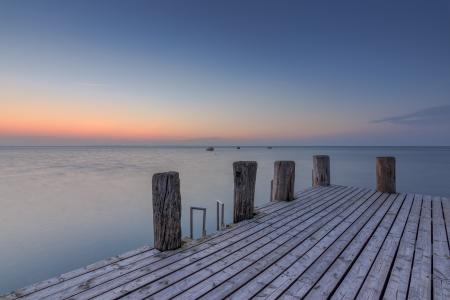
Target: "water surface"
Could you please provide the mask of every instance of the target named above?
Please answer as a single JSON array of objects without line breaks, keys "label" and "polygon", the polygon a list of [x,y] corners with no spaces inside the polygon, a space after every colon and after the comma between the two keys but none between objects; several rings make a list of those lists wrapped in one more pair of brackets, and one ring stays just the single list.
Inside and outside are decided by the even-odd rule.
[{"label": "water surface", "polygon": [[[227,223],[231,222],[233,189],[232,162],[239,160],[254,160],[258,162],[256,189],[256,206],[269,202],[270,181],[273,175],[273,161],[278,160],[294,160],[296,164],[296,190],[311,186],[312,154],[328,154],[331,158],[331,183],[374,188],[375,177],[375,156],[392,155],[397,158],[397,189],[401,192],[412,192],[450,196],[450,147],[423,148],[419,147],[329,147],[265,148],[218,148],[213,152],[208,152],[201,148],[109,147],[0,147],[0,294],[144,245],[153,242],[151,190],[151,178],[154,173],[172,170],[180,172],[181,183],[183,236],[189,234],[189,206],[207,207],[207,232],[215,231],[215,201],[220,200],[225,203],[225,219]],[[200,215],[198,215],[195,233],[198,237],[200,226]]]}]

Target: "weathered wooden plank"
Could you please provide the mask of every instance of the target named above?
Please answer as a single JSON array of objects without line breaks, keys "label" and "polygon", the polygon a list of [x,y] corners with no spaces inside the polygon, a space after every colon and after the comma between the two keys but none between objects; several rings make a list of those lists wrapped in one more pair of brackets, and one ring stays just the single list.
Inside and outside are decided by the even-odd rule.
[{"label": "weathered wooden plank", "polygon": [[[248,245],[253,245],[256,249],[261,246],[282,235],[286,232],[291,236],[289,233],[296,225],[302,223],[305,228],[314,222],[328,206],[342,200],[338,198],[338,200],[333,200],[303,215],[293,215],[292,218],[285,218],[277,224],[273,224],[267,231],[260,234],[255,234],[244,240],[234,244],[226,248],[227,251],[217,251],[208,255],[195,255],[199,258],[194,265],[192,260],[179,262],[170,265],[162,270],[158,270],[141,278],[139,283],[132,282],[123,286],[119,289],[113,290],[105,294],[106,297],[115,297],[119,291],[120,295],[124,293],[133,291],[149,283],[159,280],[155,285],[162,284],[164,288],[172,281],[164,277],[164,276],[176,270],[179,270],[175,275],[182,278],[182,275],[187,276],[193,272],[209,265],[241,249],[248,249]],[[360,191],[357,189],[352,192]],[[178,269],[184,268],[183,271]],[[346,195],[345,193],[342,197]]]},{"label": "weathered wooden plank", "polygon": [[392,226],[396,217],[400,210],[406,195],[399,195],[387,212],[383,219],[376,229],[359,255],[354,262],[349,271],[334,293],[331,299],[354,299],[356,296],[380,248]]},{"label": "weathered wooden plank", "polygon": [[[346,273],[350,268],[352,263],[358,256],[385,216],[388,210],[391,209],[395,199],[395,196],[391,195],[382,205],[363,227],[361,228],[346,247],[344,251],[342,251],[319,281],[317,281],[305,298],[312,299],[325,298],[332,294],[335,289],[343,279]],[[387,197],[389,194],[382,194]]]},{"label": "weathered wooden plank", "polygon": [[[178,295],[178,298],[196,298],[214,288],[213,292],[203,296],[210,299],[223,298],[240,285],[245,284],[244,277],[246,276],[250,278],[254,276],[253,272],[258,272],[258,266],[262,267],[266,264],[270,264],[280,257],[289,253],[296,247],[307,239],[315,243],[315,239],[311,240],[311,236],[319,236],[318,231],[322,231],[322,235],[337,225],[342,218],[338,216],[346,211],[351,206],[360,204],[369,198],[374,192],[365,191],[356,195],[349,197],[341,204],[340,202],[338,208],[329,207],[330,214],[319,219],[310,227],[304,230],[298,231],[302,228],[295,228],[296,235],[289,239],[284,244],[280,244],[277,248],[270,252],[270,247],[261,248],[253,252],[243,258],[231,258],[220,262],[207,268],[210,273],[204,272],[203,274],[195,273],[177,283],[154,295],[153,299],[163,299],[172,297],[183,291],[202,280],[207,279],[193,287],[194,292],[188,291],[182,294]],[[227,280],[235,274],[239,274],[238,278],[233,278],[233,287],[228,285],[218,287],[216,286]],[[294,231],[290,231],[289,234],[294,234]],[[251,265],[251,269],[247,267]],[[232,283],[228,281],[225,283]]]},{"label": "weathered wooden plank", "polygon": [[[269,213],[274,210],[274,209],[279,207],[283,207],[292,203],[284,201],[270,201],[270,202],[259,206],[255,208],[256,213]],[[304,198],[311,195],[316,194],[327,189],[320,187],[317,188],[313,188],[307,189],[304,193],[296,194],[295,196],[295,200],[296,200],[300,197]],[[333,187],[337,189],[337,186]]]},{"label": "weathered wooden plank", "polygon": [[446,230],[447,236],[448,246],[450,250],[450,199],[446,197],[441,197],[441,201],[443,212],[443,216]]},{"label": "weathered wooden plank", "polygon": [[414,199],[414,194],[408,194],[404,203],[395,221],[374,261],[357,297],[360,299],[378,299],[382,296],[385,283],[388,277],[400,244],[400,241],[404,232]]},{"label": "weathered wooden plank", "polygon": [[[262,204],[260,204],[257,206],[255,206],[255,210],[262,212],[266,211],[268,209],[274,205],[277,204],[281,203],[283,201],[270,201],[270,202]],[[315,190],[319,190],[312,187],[305,189],[301,192],[296,192],[294,196],[294,200],[297,199],[298,195],[301,194],[306,195],[304,194],[310,193]]]},{"label": "weathered wooden plank", "polygon": [[[283,295],[298,297],[302,297],[306,295],[327,270],[336,260],[340,253],[342,253],[354,237],[369,220],[371,215],[366,218],[358,220],[352,228],[343,235],[322,255],[316,261],[309,263],[304,267],[300,264],[296,266],[306,270],[298,275],[296,281],[292,283],[290,287],[284,291]],[[395,207],[399,201],[398,197],[390,208]],[[391,201],[396,196],[392,196],[388,201]]]},{"label": "weathered wooden plank", "polygon": [[81,268],[74,270],[68,272],[63,274],[46,280],[41,282],[36,283],[26,287],[18,289],[10,294],[3,296],[9,299],[14,299],[19,297],[23,297],[38,291],[58,284],[63,282],[86,274],[97,270],[109,265],[117,263],[131,258],[135,256],[144,254],[149,256],[159,252],[159,251],[150,246],[144,246],[137,249],[129,251],[120,255],[115,256],[102,260]]},{"label": "weathered wooden plank", "polygon": [[[236,291],[229,297],[233,299],[247,299],[252,297],[261,289],[268,284],[275,278],[306,253],[314,255],[319,255],[338,237],[339,233],[343,231],[369,207],[379,198],[380,194],[372,192],[355,198],[348,202],[348,206],[338,215],[328,222],[317,231],[299,244],[285,252],[281,258],[276,255],[271,255],[257,261],[249,268],[242,271],[239,269],[241,267],[239,263],[235,264],[238,268],[235,268],[235,276],[230,280],[225,281],[222,285],[216,287],[209,293],[204,295],[204,298],[219,298],[227,296]],[[214,281],[216,285],[220,281]]]},{"label": "weathered wooden plank", "polygon": [[[113,264],[98,270],[94,274],[88,273],[83,277],[64,281],[59,284],[43,290],[36,294],[33,294],[31,298],[43,297],[65,290],[64,293],[69,294],[74,293],[79,290],[79,286],[81,286],[85,289],[95,286],[96,283],[101,282],[105,278],[110,278],[114,276],[121,276],[132,270],[147,266],[157,261],[176,255],[180,252],[189,255],[194,252],[204,249],[211,246],[216,242],[221,242],[227,240],[232,236],[242,232],[246,232],[252,228],[254,228],[262,223],[268,222],[272,222],[277,215],[277,212],[289,213],[293,212],[292,207],[275,211],[270,215],[260,218],[258,223],[251,224],[253,223],[242,224],[245,222],[241,222],[242,226],[235,227],[228,230],[217,235],[203,243],[193,243],[193,247],[185,247],[182,249],[161,253],[149,259],[142,257],[135,257],[140,258],[126,265],[127,266]],[[306,201],[297,203],[298,209],[305,209],[309,207],[310,203],[316,204],[318,197],[333,195],[333,191],[338,191],[342,192],[350,189],[341,188],[319,193],[310,198],[301,199]],[[89,280],[89,285],[84,282]],[[111,271],[118,270],[115,272]]]},{"label": "weathered wooden plank", "polygon": [[[286,212],[259,224],[249,230],[245,230],[209,247],[205,247],[202,249],[193,248],[188,251],[172,256],[147,266],[140,266],[136,269],[135,267],[131,269],[126,268],[91,280],[89,286],[82,285],[71,288],[63,293],[65,297],[77,294],[74,298],[82,299],[96,296],[114,289],[111,293],[113,294],[118,291],[121,295],[129,292],[132,287],[137,286],[133,290],[139,287],[145,279],[140,277],[148,275],[153,281],[162,276],[210,255],[217,252],[221,252],[225,253],[229,251],[228,247],[238,247],[239,245],[235,246],[236,243],[248,243],[261,238],[280,227],[293,220],[305,214],[312,214],[326,205],[327,201],[334,198],[337,195],[333,194],[323,198],[321,198],[305,210],[301,209],[290,209]],[[339,194],[350,193],[356,189],[341,189]],[[139,277],[139,281],[134,281]]]},{"label": "weathered wooden plank", "polygon": [[431,232],[432,232],[431,225],[431,196],[424,196],[423,199],[422,208],[417,239],[415,249],[415,254],[413,263],[412,272],[408,296],[413,299],[431,299],[432,295],[431,291],[432,287],[432,266],[431,259],[432,261]]},{"label": "weathered wooden plank", "polygon": [[448,239],[445,226],[441,199],[438,197],[433,197],[432,202],[432,233],[433,241],[432,245],[433,261],[432,269],[433,279],[433,299],[450,299],[450,252],[448,246]]},{"label": "weathered wooden plank", "polygon": [[409,286],[409,281],[411,274],[412,264],[414,256],[415,246],[422,203],[422,195],[415,195],[412,209],[403,235],[400,244],[399,249],[394,262],[383,297],[385,299],[406,299]]}]

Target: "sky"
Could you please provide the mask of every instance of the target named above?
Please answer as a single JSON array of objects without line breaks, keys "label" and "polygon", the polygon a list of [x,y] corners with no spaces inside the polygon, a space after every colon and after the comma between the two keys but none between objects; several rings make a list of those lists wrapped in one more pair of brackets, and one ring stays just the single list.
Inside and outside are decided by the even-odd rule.
[{"label": "sky", "polygon": [[105,144],[174,145],[267,145],[450,145],[450,2],[446,0],[368,1],[247,1],[243,0],[187,1],[141,1],[91,0],[87,1],[1,0],[0,5],[0,145],[101,145]]}]

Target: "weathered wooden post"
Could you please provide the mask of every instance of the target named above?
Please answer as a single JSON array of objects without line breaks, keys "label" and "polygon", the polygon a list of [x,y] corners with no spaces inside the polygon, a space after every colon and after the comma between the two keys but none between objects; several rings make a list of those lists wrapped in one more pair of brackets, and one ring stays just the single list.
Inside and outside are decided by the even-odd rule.
[{"label": "weathered wooden post", "polygon": [[325,155],[314,155],[313,158],[312,184],[313,187],[322,186],[329,186],[330,184],[330,160],[329,156]]},{"label": "weathered wooden post", "polygon": [[181,203],[179,172],[167,172],[165,173],[158,173],[153,175],[152,184],[153,206],[154,243],[155,248],[161,251],[177,249],[181,247]]},{"label": "weathered wooden post", "polygon": [[233,219],[234,223],[247,219],[253,218],[254,204],[255,184],[256,180],[257,162],[253,161],[239,161],[233,163],[234,179],[234,214]]},{"label": "weathered wooden post", "polygon": [[376,157],[376,190],[380,192],[387,193],[396,193],[396,186],[395,157]]},{"label": "weathered wooden post", "polygon": [[295,161],[276,161],[274,164],[274,176],[272,186],[272,200],[277,201],[290,201],[294,199],[295,170]]}]

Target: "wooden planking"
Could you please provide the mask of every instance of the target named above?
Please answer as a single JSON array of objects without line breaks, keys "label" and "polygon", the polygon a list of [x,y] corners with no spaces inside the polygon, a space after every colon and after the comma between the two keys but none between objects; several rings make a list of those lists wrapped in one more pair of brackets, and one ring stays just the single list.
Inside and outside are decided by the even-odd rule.
[{"label": "wooden planking", "polygon": [[128,268],[122,269],[104,276],[91,279],[88,286],[83,285],[75,286],[63,292],[65,297],[77,295],[75,298],[84,298],[96,296],[119,287],[124,293],[128,292],[128,287],[131,286],[139,285],[142,279],[139,278],[156,271],[160,274],[167,274],[176,270],[175,268],[188,265],[198,260],[217,252],[227,253],[224,248],[229,247],[238,247],[234,245],[239,242],[248,243],[264,236],[303,214],[313,214],[327,203],[331,198],[358,190],[355,188],[344,188],[335,193],[324,193],[328,196],[318,198],[313,200],[314,203],[305,207],[301,201],[297,202],[298,209],[290,206],[280,214],[273,213],[264,222],[260,221],[254,226],[248,229],[244,226],[243,230],[238,230],[219,242],[212,245],[208,243],[168,257],[151,265]]},{"label": "wooden planking", "polygon": [[441,202],[443,213],[443,215],[445,226],[447,236],[448,246],[449,250],[450,248],[450,199],[445,197],[441,197]]},{"label": "wooden planking", "polygon": [[[353,227],[338,239],[336,243],[321,255],[319,259],[308,265],[308,267],[305,272],[298,277],[284,293],[285,295],[297,297],[304,297],[309,291],[323,275],[327,270],[336,260],[340,253],[342,253],[354,237],[370,219],[364,218],[355,223]],[[395,207],[398,202],[400,202],[396,195],[391,195],[388,199],[387,204],[395,203],[390,208]]]},{"label": "wooden planking", "polygon": [[273,261],[266,259],[259,261],[243,272],[239,272],[232,281],[228,281],[216,288],[211,292],[205,295],[205,298],[211,298],[227,296],[231,293],[237,291],[229,297],[233,299],[244,299],[252,297],[261,289],[275,278],[291,265],[300,257],[306,254],[304,253],[320,254],[327,245],[332,242],[338,233],[345,229],[379,198],[380,194],[372,192],[355,202],[349,202],[350,206],[344,211],[322,227],[305,241],[298,245],[280,258],[276,257]]},{"label": "wooden planking", "polygon": [[432,267],[433,269],[433,299],[450,299],[450,255],[446,230],[445,225],[441,199],[438,197],[433,197],[432,202],[432,233],[433,241],[432,245],[433,263]]},{"label": "wooden planking", "polygon": [[399,250],[398,250],[383,297],[386,299],[406,299],[408,291],[415,248],[417,234],[422,204],[422,195],[414,195],[414,201],[411,213],[408,219],[405,231],[400,242]]},{"label": "wooden planking", "polygon": [[203,239],[190,242],[180,249],[164,252],[160,252],[150,247],[143,247],[112,258],[107,259],[16,291],[1,298],[9,299],[87,299],[91,298],[108,299],[122,297],[129,299],[179,299],[202,298],[206,299],[295,298],[318,299],[322,298],[369,299],[378,298],[393,299],[450,299],[450,245],[449,238],[450,204],[448,198],[416,195],[383,194],[363,189],[339,186],[311,188],[296,195],[299,199],[289,202],[274,202],[257,210],[257,215],[253,219],[234,224],[229,228]]},{"label": "wooden planking", "polygon": [[432,232],[431,227],[431,196],[424,196],[423,199],[421,216],[420,217],[418,234],[415,248],[415,252],[408,296],[413,299],[431,299],[432,295],[432,261],[431,236]]},{"label": "wooden planking", "polygon": [[388,277],[399,247],[400,241],[405,229],[407,221],[409,217],[414,199],[414,195],[408,194],[402,208],[394,222],[394,223],[381,248],[364,282],[358,295],[358,299],[371,299],[380,298],[384,291],[383,291],[385,283]]},{"label": "wooden planking", "polygon": [[[321,218],[309,228],[299,232],[284,244],[282,244],[272,252],[264,252],[264,248],[251,253],[245,259],[238,261],[232,261],[228,264],[225,264],[225,268],[215,270],[215,274],[195,286],[189,291],[179,295],[178,298],[194,298],[202,295],[213,289],[209,294],[203,296],[207,298],[221,298],[227,295],[234,289],[238,288],[241,284],[245,283],[243,276],[250,278],[254,276],[253,272],[258,272],[258,267],[264,267],[265,264],[270,264],[275,260],[291,252],[296,247],[302,244],[307,238],[310,239],[314,235],[318,236],[321,231],[331,230],[332,226],[336,226],[340,221],[339,214],[345,213],[346,210],[353,205],[358,205],[367,200],[374,192],[363,191],[365,192],[350,197],[336,209],[331,209],[331,214]],[[199,282],[198,274],[194,274],[190,277],[186,278],[178,285],[178,293],[192,286],[192,282]],[[154,295],[154,299],[167,298],[165,297],[176,295],[172,285],[170,288]],[[238,273],[238,278],[235,278],[231,281],[228,280]],[[216,287],[221,283],[226,282],[224,286]]]},{"label": "wooden planking", "polygon": [[[337,254],[338,256],[333,263],[310,290],[306,297],[308,299],[314,299],[327,297],[327,296],[332,294],[344,277],[358,256],[362,251],[369,240],[385,217],[387,212],[392,206],[396,197],[395,195],[391,195],[378,209],[374,215],[364,225],[355,235],[343,251]],[[329,251],[333,251],[332,247]],[[388,194],[383,194],[387,197]]]},{"label": "wooden planking", "polygon": [[22,288],[18,289],[10,294],[5,296],[6,299],[13,299],[25,296],[46,288],[50,287],[79,276],[89,273],[106,266],[126,260],[135,256],[144,254],[148,255],[152,255],[160,251],[158,251],[149,246],[144,246],[137,249],[129,251],[123,254],[105,259],[86,266],[63,274],[35,284]]},{"label": "wooden planking", "polygon": [[[87,289],[112,278],[116,275],[121,276],[131,270],[143,267],[169,257],[182,257],[178,253],[182,252],[185,256],[213,245],[216,242],[226,241],[229,237],[241,232],[253,228],[253,229],[261,224],[257,223],[241,222],[242,226],[232,228],[224,232],[219,233],[217,236],[202,243],[192,243],[194,247],[184,247],[178,250],[159,253],[150,259],[145,257],[135,256],[138,258],[125,266],[121,265],[113,264],[100,269],[95,272],[87,274],[79,280],[79,278],[64,281],[59,284],[33,294],[31,298],[48,296],[58,292],[64,291],[63,295],[70,295],[77,292],[80,288]],[[297,205],[300,209],[307,207],[312,203],[315,205],[318,197],[331,194],[335,191],[341,192],[351,190],[347,188],[337,188],[337,189],[326,191],[323,190],[309,198],[300,198],[303,199],[308,199],[303,202],[298,202]],[[292,208],[279,208],[278,210],[274,210],[271,215],[268,215],[255,220],[257,222],[267,223],[278,217],[277,213],[292,212]],[[84,284],[87,280],[90,284]]]},{"label": "wooden planking", "polygon": [[[166,268],[142,275],[138,281],[133,281],[113,289],[101,296],[105,298],[111,298],[127,294],[148,284],[157,280],[165,287],[164,283],[168,280],[162,278],[173,272],[178,271],[176,275],[182,278],[197,270],[207,266],[245,247],[249,244],[254,242],[261,246],[269,242],[299,224],[304,222],[304,227],[308,226],[321,216],[321,212],[326,210],[328,204],[326,200],[324,204],[311,211],[302,216],[302,212],[297,213],[290,218],[283,218],[277,224],[273,224],[267,231],[259,235],[255,234],[245,240],[241,240],[227,248],[222,247],[213,253],[204,253],[208,255],[197,253],[195,259],[187,260],[168,265]],[[348,194],[345,193],[336,199],[330,200],[331,204],[338,202]],[[357,193],[359,189],[351,190],[351,193]],[[278,243],[273,243],[275,247]],[[292,237],[289,234],[287,238]]]},{"label": "wooden planking", "polygon": [[392,226],[403,203],[404,195],[399,197],[400,200],[395,201],[371,237],[368,242],[354,262],[349,271],[332,296],[332,299],[354,299],[358,293],[361,286],[367,275],[380,248]]},{"label": "wooden planking", "polygon": [[[293,204],[293,202],[281,201],[272,201],[267,204],[263,205],[259,207],[255,207],[255,212],[258,213],[269,213],[275,209],[276,208],[282,207]],[[320,188],[312,188],[307,190],[303,193],[299,194],[296,194],[295,199],[296,200],[300,199],[298,198],[300,197],[304,198],[324,191],[325,189],[318,187]],[[337,189],[337,186],[333,187]]]}]

